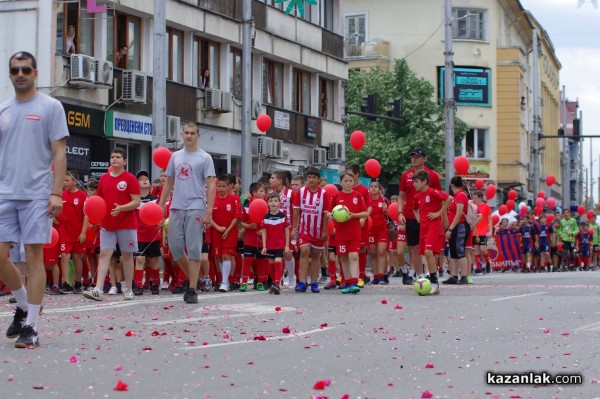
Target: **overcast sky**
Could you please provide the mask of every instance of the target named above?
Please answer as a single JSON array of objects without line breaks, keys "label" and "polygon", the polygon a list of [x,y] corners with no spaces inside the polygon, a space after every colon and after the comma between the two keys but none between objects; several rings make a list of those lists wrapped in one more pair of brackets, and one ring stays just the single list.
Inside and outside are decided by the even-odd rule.
[{"label": "overcast sky", "polygon": [[[554,46],[558,58],[562,66],[560,73],[560,87],[565,86],[565,91],[569,100],[579,99],[580,109],[583,113],[583,134],[593,134],[600,135],[600,9],[595,9],[590,0],[586,0],[581,8],[577,8],[578,0],[521,0],[521,4],[533,14],[547,32]],[[583,148],[584,156],[584,165],[590,167],[590,141],[592,141],[593,176],[596,182],[600,174],[600,139],[585,139]],[[594,187],[595,198],[598,202],[598,183]]]}]

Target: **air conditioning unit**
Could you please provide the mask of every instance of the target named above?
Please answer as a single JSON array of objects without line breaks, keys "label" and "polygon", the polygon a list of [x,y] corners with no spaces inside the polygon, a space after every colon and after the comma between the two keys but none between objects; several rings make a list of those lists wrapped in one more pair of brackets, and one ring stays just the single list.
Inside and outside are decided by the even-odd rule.
[{"label": "air conditioning unit", "polygon": [[342,160],[343,158],[343,148],[341,143],[331,142],[330,144],[329,142],[328,160],[331,161],[335,161]]},{"label": "air conditioning unit", "polygon": [[167,124],[166,141],[169,142],[177,142],[180,132],[180,126],[181,122],[180,117],[169,115],[167,115],[167,121],[166,126]]},{"label": "air conditioning unit", "polygon": [[70,58],[70,81],[74,81],[75,83],[82,82],[94,83],[95,79],[95,61],[93,57],[88,56],[81,54],[72,54]]},{"label": "air conditioning unit", "polygon": [[107,60],[94,59],[94,71],[95,73],[94,78],[94,82],[101,88],[109,88],[113,86],[113,63]]},{"label": "air conditioning unit", "polygon": [[221,112],[226,113],[232,112],[233,110],[233,97],[232,93],[228,92],[222,92],[221,107]]},{"label": "air conditioning unit", "polygon": [[320,148],[313,148],[310,153],[310,163],[313,165],[324,165],[326,162],[326,149]]},{"label": "air conditioning unit", "polygon": [[145,103],[147,95],[147,75],[141,71],[135,70],[124,70],[122,74],[122,100],[128,102],[134,102]]},{"label": "air conditioning unit", "polygon": [[273,153],[273,138],[263,136],[259,137],[253,137],[252,148],[253,155],[270,157]]},{"label": "air conditioning unit", "polygon": [[206,89],[204,96],[204,109],[209,110],[220,110],[222,107],[222,91],[217,89]]},{"label": "air conditioning unit", "polygon": [[273,157],[276,158],[283,158],[283,141],[278,139],[274,139],[273,144]]},{"label": "air conditioning unit", "polygon": [[282,149],[282,159],[288,159],[289,155],[289,148],[287,146],[283,146]]},{"label": "air conditioning unit", "polygon": [[261,113],[262,111],[262,104],[259,100],[253,99],[252,98],[251,107],[251,119],[256,120]]}]

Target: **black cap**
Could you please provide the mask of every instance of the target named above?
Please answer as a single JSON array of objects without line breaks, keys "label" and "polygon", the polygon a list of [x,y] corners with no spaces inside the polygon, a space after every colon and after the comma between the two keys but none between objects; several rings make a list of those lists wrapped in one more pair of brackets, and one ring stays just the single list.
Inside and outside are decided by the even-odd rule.
[{"label": "black cap", "polygon": [[140,171],[136,174],[136,178],[139,179],[141,176],[145,176],[149,178],[150,177],[148,172],[146,170],[142,170]]},{"label": "black cap", "polygon": [[415,148],[410,154],[410,156],[416,155],[419,156],[426,156],[424,150],[420,148]]}]

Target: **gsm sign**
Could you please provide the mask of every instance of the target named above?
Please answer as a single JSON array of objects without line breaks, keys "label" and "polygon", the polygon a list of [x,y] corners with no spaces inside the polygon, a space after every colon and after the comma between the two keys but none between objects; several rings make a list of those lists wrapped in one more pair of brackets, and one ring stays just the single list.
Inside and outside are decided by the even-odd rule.
[{"label": "gsm sign", "polygon": [[81,112],[71,111],[67,111],[67,119],[68,125],[78,127],[90,128],[91,124],[91,119],[90,114],[85,113]]}]

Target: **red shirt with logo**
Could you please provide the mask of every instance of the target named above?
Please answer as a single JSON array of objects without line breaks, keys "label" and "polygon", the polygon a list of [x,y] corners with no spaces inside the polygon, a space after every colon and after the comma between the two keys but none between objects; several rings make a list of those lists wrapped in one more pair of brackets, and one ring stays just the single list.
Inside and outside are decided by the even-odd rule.
[{"label": "red shirt with logo", "polygon": [[105,200],[107,207],[107,213],[101,224],[103,228],[109,231],[115,231],[125,229],[132,229],[137,230],[137,221],[135,209],[129,211],[119,212],[116,217],[111,215],[111,210],[115,208],[115,204],[124,205],[131,202],[131,195],[140,195],[140,187],[138,179],[131,173],[125,171],[118,176],[113,176],[109,173],[105,173],[100,179],[98,186],[97,195],[101,197]]},{"label": "red shirt with logo", "polygon": [[457,204],[463,204],[463,213],[459,220],[459,224],[460,223],[466,222],[466,214],[468,210],[468,204],[469,200],[464,190],[460,189],[453,195],[454,199],[448,208],[448,223],[452,223],[456,215],[457,211]]},{"label": "red shirt with logo", "polygon": [[58,223],[57,228],[61,242],[70,243],[77,242],[83,228],[84,214],[83,208],[87,195],[84,191],[79,189],[74,192],[70,192],[65,189],[62,194],[63,208],[61,213],[57,218]]},{"label": "red shirt with logo", "polygon": [[421,227],[421,232],[429,224],[439,224],[441,227],[441,215],[435,219],[430,219],[428,215],[433,212],[439,212],[442,206],[442,204],[449,196],[449,194],[429,187],[425,192],[416,192],[413,198],[412,208],[418,210],[420,219],[419,220]]},{"label": "red shirt with logo", "polygon": [[[418,191],[414,189],[412,177],[416,170],[412,168],[402,174],[399,187],[399,191],[405,193],[405,202],[403,210],[403,214],[406,219],[415,219],[413,211],[414,198]],[[424,170],[428,172],[430,176],[430,181],[428,185],[431,189],[442,190],[441,181],[439,175],[434,171],[424,166]]]},{"label": "red shirt with logo", "polygon": [[274,215],[269,212],[262,221],[259,228],[266,230],[266,245],[267,250],[278,250],[285,249],[286,240],[285,231],[290,225],[288,217],[281,211]]},{"label": "red shirt with logo", "polygon": [[371,230],[376,231],[387,228],[387,223],[384,214],[384,204],[389,206],[389,202],[387,199],[380,195],[377,199],[373,199],[371,195],[369,195],[369,202],[367,205],[371,207],[372,209],[370,216],[372,221],[372,225]]},{"label": "red shirt with logo", "polygon": [[[367,207],[361,194],[357,191],[353,190],[352,192],[348,193],[341,191],[335,194],[332,201],[330,211],[337,205],[343,205],[347,207],[350,213],[358,213],[366,211]],[[361,233],[360,219],[354,218],[342,223],[339,223],[334,220],[335,228],[336,232],[335,237],[336,242],[349,241],[361,241]]]}]

